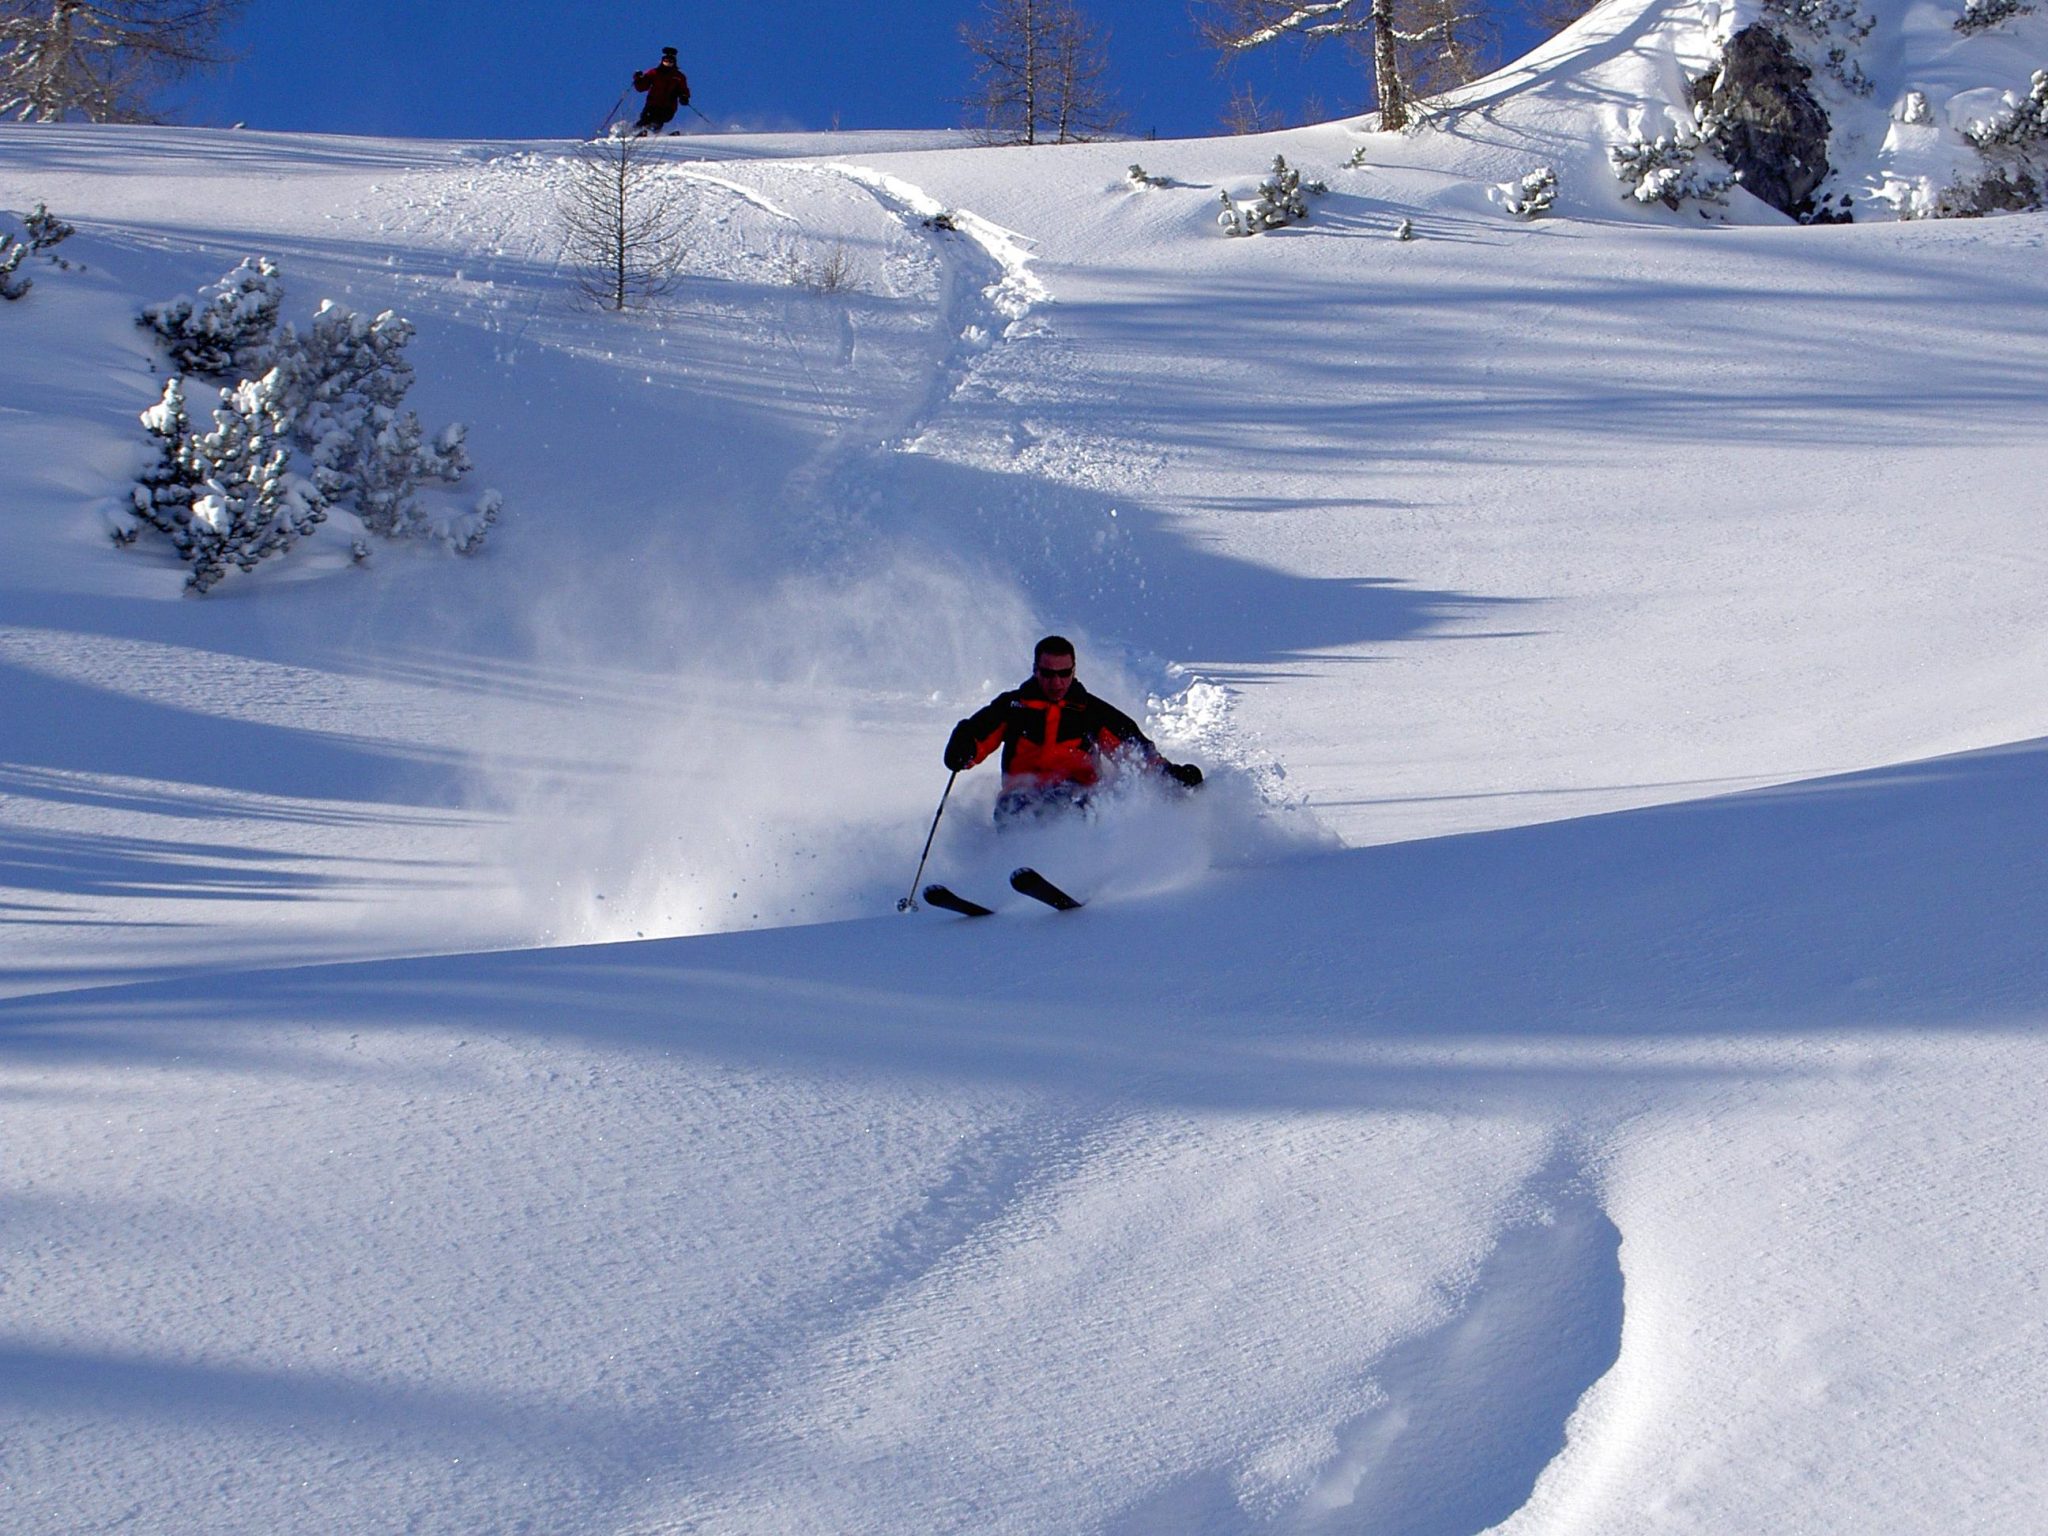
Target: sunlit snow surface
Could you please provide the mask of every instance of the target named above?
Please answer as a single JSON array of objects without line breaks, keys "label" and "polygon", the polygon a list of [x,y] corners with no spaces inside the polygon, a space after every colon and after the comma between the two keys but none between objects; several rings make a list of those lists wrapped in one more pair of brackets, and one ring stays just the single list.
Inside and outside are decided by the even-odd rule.
[{"label": "sunlit snow surface", "polygon": [[[1423,134],[1391,141],[1342,123],[1262,139],[975,151],[944,135],[660,142],[693,232],[681,290],[624,319],[576,307],[552,229],[566,145],[403,143],[157,129],[0,128],[0,209],[46,201],[80,230],[0,324],[0,1521],[5,1530],[1116,1533],[2026,1532],[2042,1499],[2048,882],[2048,561],[2048,217],[1797,229],[1739,197],[1726,226],[1622,203],[1603,146],[1740,13],[1610,4]],[[255,253],[280,262],[294,320],[323,298],[412,318],[421,416],[469,421],[475,484],[504,492],[505,519],[479,557],[387,546],[358,568],[333,530],[196,600],[166,548],[106,538],[163,376],[133,313]],[[947,779],[937,752],[953,720],[1019,680],[1048,629],[1079,641],[1083,678],[1211,776],[1193,801],[1126,784],[1085,825],[998,834],[991,767],[954,787],[927,872],[1003,909],[993,921],[895,913]],[[1306,224],[1245,241],[1217,234],[1217,193],[1248,194],[1276,152],[1330,183]],[[1509,220],[1486,190],[1547,162],[1567,218]],[[1006,890],[1027,861],[1091,899],[1060,917]],[[835,293],[790,280],[838,251],[853,277]]]}]

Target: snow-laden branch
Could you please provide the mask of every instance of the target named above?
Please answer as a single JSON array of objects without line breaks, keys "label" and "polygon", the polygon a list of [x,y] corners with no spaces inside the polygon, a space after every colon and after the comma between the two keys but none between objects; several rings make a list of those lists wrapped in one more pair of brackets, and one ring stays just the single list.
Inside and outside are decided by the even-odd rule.
[{"label": "snow-laden branch", "polygon": [[1345,15],[1355,7],[1356,0],[1322,0],[1318,3],[1293,7],[1286,15],[1247,33],[1217,39],[1219,46],[1234,51],[1265,45],[1290,34],[1296,34],[1309,38],[1320,38],[1357,33],[1369,30],[1371,19],[1352,20]]}]

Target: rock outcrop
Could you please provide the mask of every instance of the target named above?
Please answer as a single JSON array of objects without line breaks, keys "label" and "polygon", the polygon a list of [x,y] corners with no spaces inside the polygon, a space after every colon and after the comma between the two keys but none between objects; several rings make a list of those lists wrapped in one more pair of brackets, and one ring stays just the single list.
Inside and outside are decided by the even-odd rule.
[{"label": "rock outcrop", "polygon": [[1741,185],[1758,198],[1794,218],[1810,219],[1814,214],[1813,196],[1828,175],[1829,116],[1810,90],[1812,72],[1778,31],[1761,24],[1745,28],[1732,37],[1719,66],[1693,84],[1694,105],[1700,110],[1702,134],[1738,176]]}]

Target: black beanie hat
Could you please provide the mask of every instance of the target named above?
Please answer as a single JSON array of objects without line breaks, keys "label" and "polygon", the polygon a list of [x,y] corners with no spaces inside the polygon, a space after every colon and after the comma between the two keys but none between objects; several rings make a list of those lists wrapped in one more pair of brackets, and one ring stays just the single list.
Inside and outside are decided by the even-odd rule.
[{"label": "black beanie hat", "polygon": [[662,57],[665,59],[672,59],[677,57],[678,49],[672,46],[662,48]]}]

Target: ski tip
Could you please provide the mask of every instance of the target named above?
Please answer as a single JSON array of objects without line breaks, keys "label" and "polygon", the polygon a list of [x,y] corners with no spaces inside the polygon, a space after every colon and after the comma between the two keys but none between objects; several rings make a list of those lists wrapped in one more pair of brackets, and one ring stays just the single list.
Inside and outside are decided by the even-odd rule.
[{"label": "ski tip", "polygon": [[924,887],[923,896],[926,904],[967,917],[977,917],[994,915],[992,909],[962,897],[944,885],[933,884]]},{"label": "ski tip", "polygon": [[1011,872],[1010,883],[1014,890],[1062,911],[1080,910],[1084,903],[1053,884],[1032,867],[1022,866]]}]

